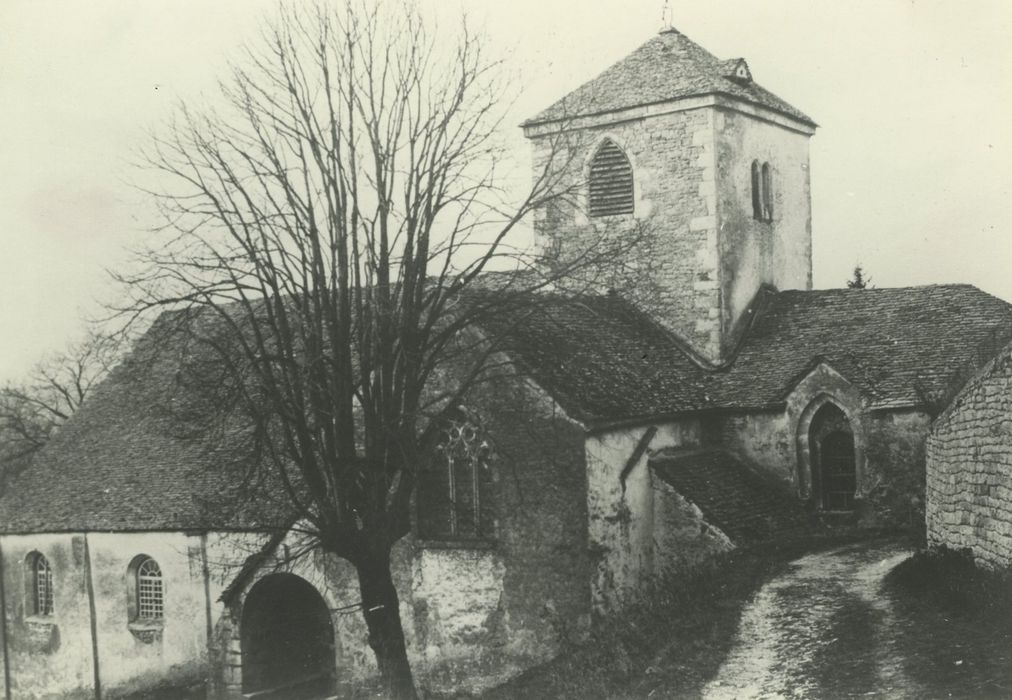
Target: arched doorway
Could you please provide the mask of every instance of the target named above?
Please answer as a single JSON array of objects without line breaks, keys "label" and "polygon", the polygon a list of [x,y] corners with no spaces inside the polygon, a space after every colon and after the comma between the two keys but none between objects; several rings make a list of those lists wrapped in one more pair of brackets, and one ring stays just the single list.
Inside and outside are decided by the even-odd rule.
[{"label": "arched doorway", "polygon": [[336,675],[333,623],[327,605],[319,593],[310,583],[293,574],[280,573],[266,576],[255,584],[246,597],[241,617],[242,689],[245,697],[299,699],[320,697],[332,691]]},{"label": "arched doorway", "polygon": [[853,511],[857,481],[855,444],[854,437],[849,421],[841,409],[832,403],[825,403],[813,417],[809,432],[809,442],[812,460],[812,494],[817,506],[828,511]]}]

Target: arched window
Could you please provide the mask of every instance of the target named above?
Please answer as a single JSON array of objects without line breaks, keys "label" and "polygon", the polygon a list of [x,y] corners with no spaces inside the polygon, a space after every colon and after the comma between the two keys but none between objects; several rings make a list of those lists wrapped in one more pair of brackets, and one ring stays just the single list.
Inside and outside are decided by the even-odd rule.
[{"label": "arched window", "polygon": [[611,139],[605,139],[598,149],[590,165],[589,180],[589,204],[590,216],[595,217],[632,214],[634,210],[634,187],[632,166],[624,153]]},{"label": "arched window", "polygon": [[477,417],[467,409],[460,409],[457,415],[447,421],[429,466],[420,477],[417,504],[417,518],[419,534],[423,539],[446,540],[476,540],[489,539],[494,536],[494,512],[491,501],[492,472],[489,465],[492,449],[490,440]]},{"label": "arched window", "polygon": [[751,194],[753,213],[753,218],[758,221],[769,222],[773,220],[772,172],[770,164],[766,162],[761,165],[758,161],[753,161],[751,165]]},{"label": "arched window", "polygon": [[753,213],[754,220],[762,220],[762,185],[760,167],[758,161],[753,161],[751,167],[751,189]]},{"label": "arched window", "polygon": [[769,162],[763,164],[762,169],[762,188],[763,210],[763,220],[768,222],[773,220],[772,174]]},{"label": "arched window", "polygon": [[27,578],[30,610],[33,615],[42,616],[52,615],[54,610],[53,577],[52,570],[48,561],[45,556],[38,552],[33,552],[28,555],[26,562],[28,574]]},{"label": "arched window", "polygon": [[141,555],[134,558],[129,568],[130,585],[129,608],[129,617],[131,622],[150,622],[161,621],[164,616],[164,589],[162,573],[159,565],[154,559],[146,555]]}]

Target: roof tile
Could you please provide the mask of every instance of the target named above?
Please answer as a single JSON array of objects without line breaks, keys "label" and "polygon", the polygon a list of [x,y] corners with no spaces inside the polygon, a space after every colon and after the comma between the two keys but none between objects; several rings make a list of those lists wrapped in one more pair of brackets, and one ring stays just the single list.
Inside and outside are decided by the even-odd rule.
[{"label": "roof tile", "polygon": [[740,59],[722,61],[676,30],[669,29],[652,38],[630,54],[525,123],[529,125],[581,116],[599,114],[632,107],[703,95],[720,94],[767,108],[813,126],[815,122],[805,114],[755,82],[733,79],[730,75]]}]

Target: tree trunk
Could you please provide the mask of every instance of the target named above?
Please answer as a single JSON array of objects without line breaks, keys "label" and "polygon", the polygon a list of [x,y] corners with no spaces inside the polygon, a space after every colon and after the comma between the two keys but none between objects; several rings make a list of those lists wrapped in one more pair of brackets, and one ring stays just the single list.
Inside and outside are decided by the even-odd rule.
[{"label": "tree trunk", "polygon": [[373,548],[357,561],[357,566],[363,610],[369,633],[369,643],[376,657],[384,690],[389,697],[399,700],[413,700],[417,698],[414,686],[412,673],[407,656],[406,643],[400,617],[398,596],[391,576],[389,549],[386,545]]}]

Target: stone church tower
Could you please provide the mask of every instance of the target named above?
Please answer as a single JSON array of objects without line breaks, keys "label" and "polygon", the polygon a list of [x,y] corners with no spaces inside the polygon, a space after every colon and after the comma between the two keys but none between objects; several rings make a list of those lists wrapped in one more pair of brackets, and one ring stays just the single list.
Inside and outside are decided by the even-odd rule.
[{"label": "stone church tower", "polygon": [[811,217],[808,143],[817,126],[809,117],[755,83],[744,59],[719,60],[675,29],[666,29],[609,69],[522,125],[534,148],[535,178],[548,171],[565,194],[541,210],[534,223],[542,249],[559,262],[590,256],[594,265],[581,269],[581,280],[595,292],[610,288],[632,300],[685,341],[704,360],[715,364],[727,359],[749,315],[749,305],[764,284],[783,289],[811,289]]}]

